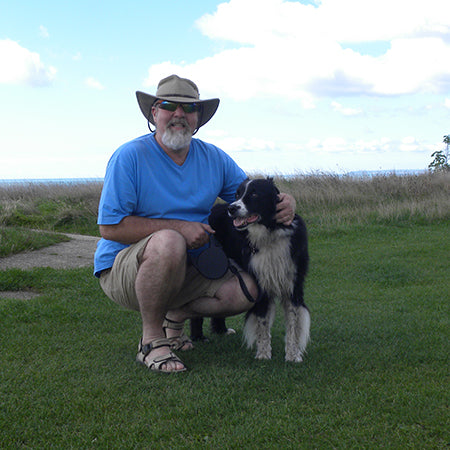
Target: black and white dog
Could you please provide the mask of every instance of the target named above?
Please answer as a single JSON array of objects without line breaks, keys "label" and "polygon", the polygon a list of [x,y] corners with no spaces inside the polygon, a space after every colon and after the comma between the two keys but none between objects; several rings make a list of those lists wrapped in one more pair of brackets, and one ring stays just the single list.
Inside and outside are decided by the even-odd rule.
[{"label": "black and white dog", "polygon": [[286,361],[301,362],[309,339],[310,315],[303,298],[303,287],[308,265],[307,230],[304,222],[297,214],[290,226],[279,225],[274,219],[279,191],[271,178],[263,179],[245,180],[237,190],[235,201],[229,205],[219,204],[212,209],[209,221],[216,232],[215,237],[221,243],[226,254],[244,270],[253,275],[259,287],[259,294],[254,305],[245,317],[244,338],[250,348],[256,343],[256,359],[271,359],[271,331],[275,315],[275,298],[280,301],[284,309],[286,328],[285,357]]}]

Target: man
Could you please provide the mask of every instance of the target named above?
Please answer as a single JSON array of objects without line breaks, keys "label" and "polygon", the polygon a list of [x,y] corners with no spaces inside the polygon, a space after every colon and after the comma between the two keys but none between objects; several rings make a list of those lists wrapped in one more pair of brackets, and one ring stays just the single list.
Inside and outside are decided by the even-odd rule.
[{"label": "man", "polygon": [[[193,349],[193,344],[183,333],[184,320],[198,316],[224,317],[246,312],[252,305],[245,296],[236,277],[228,272],[219,280],[206,279],[188,262],[187,253],[200,253],[214,231],[206,222],[210,209],[218,196],[228,202],[233,200],[238,186],[247,176],[228,155],[213,145],[192,138],[193,134],[213,116],[219,104],[219,99],[200,100],[197,86],[190,80],[172,75],[160,81],[155,96],[138,91],[136,95],[141,111],[156,130],[121,146],[112,156],[107,167],[99,208],[98,221],[102,238],[98,245],[95,256],[95,272],[106,295],[122,306],[139,311],[142,319],[143,331],[136,358],[151,370],[168,373],[185,371],[186,367],[173,351]],[[294,216],[295,200],[287,194],[281,194],[277,220],[289,224]],[[257,289],[254,280],[244,272],[243,278],[251,295],[256,297]]]}]

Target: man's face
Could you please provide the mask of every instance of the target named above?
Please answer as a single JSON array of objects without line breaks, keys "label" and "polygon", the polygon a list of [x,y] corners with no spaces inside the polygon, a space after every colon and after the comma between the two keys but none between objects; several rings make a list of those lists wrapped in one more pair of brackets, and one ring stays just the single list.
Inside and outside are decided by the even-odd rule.
[{"label": "man's face", "polygon": [[156,130],[157,135],[163,144],[169,148],[176,151],[188,148],[193,134],[197,126],[198,120],[198,111],[189,112],[185,112],[182,106],[178,105],[174,111],[167,110],[166,107],[175,107],[171,102],[161,102],[152,108],[152,113],[155,120]]}]

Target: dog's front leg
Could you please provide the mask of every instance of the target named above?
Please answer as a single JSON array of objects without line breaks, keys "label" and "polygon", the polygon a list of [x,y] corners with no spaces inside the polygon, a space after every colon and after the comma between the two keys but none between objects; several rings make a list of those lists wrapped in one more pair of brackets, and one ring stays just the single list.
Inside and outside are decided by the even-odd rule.
[{"label": "dog's front leg", "polygon": [[302,362],[304,353],[309,340],[310,326],[310,316],[309,311],[304,304],[299,306],[293,305],[289,299],[283,302],[285,315],[286,329],[285,356],[285,361],[298,362]]},{"label": "dog's front leg", "polygon": [[272,327],[275,315],[275,303],[266,298],[264,307],[259,307],[264,305],[259,305],[248,314],[244,332],[247,343],[250,347],[256,342],[256,359],[271,359],[272,352],[271,343],[271,327]]},{"label": "dog's front leg", "polygon": [[264,318],[258,317],[256,327],[256,352],[255,359],[271,359],[272,354],[271,339],[271,325],[270,325],[267,317]]}]

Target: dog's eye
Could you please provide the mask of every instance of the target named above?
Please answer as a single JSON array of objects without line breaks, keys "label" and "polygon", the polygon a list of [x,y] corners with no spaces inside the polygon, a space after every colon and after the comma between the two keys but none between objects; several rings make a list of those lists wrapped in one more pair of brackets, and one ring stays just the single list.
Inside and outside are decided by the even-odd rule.
[{"label": "dog's eye", "polygon": [[250,194],[251,198],[257,198],[258,196],[259,195],[255,192],[254,192]]}]

